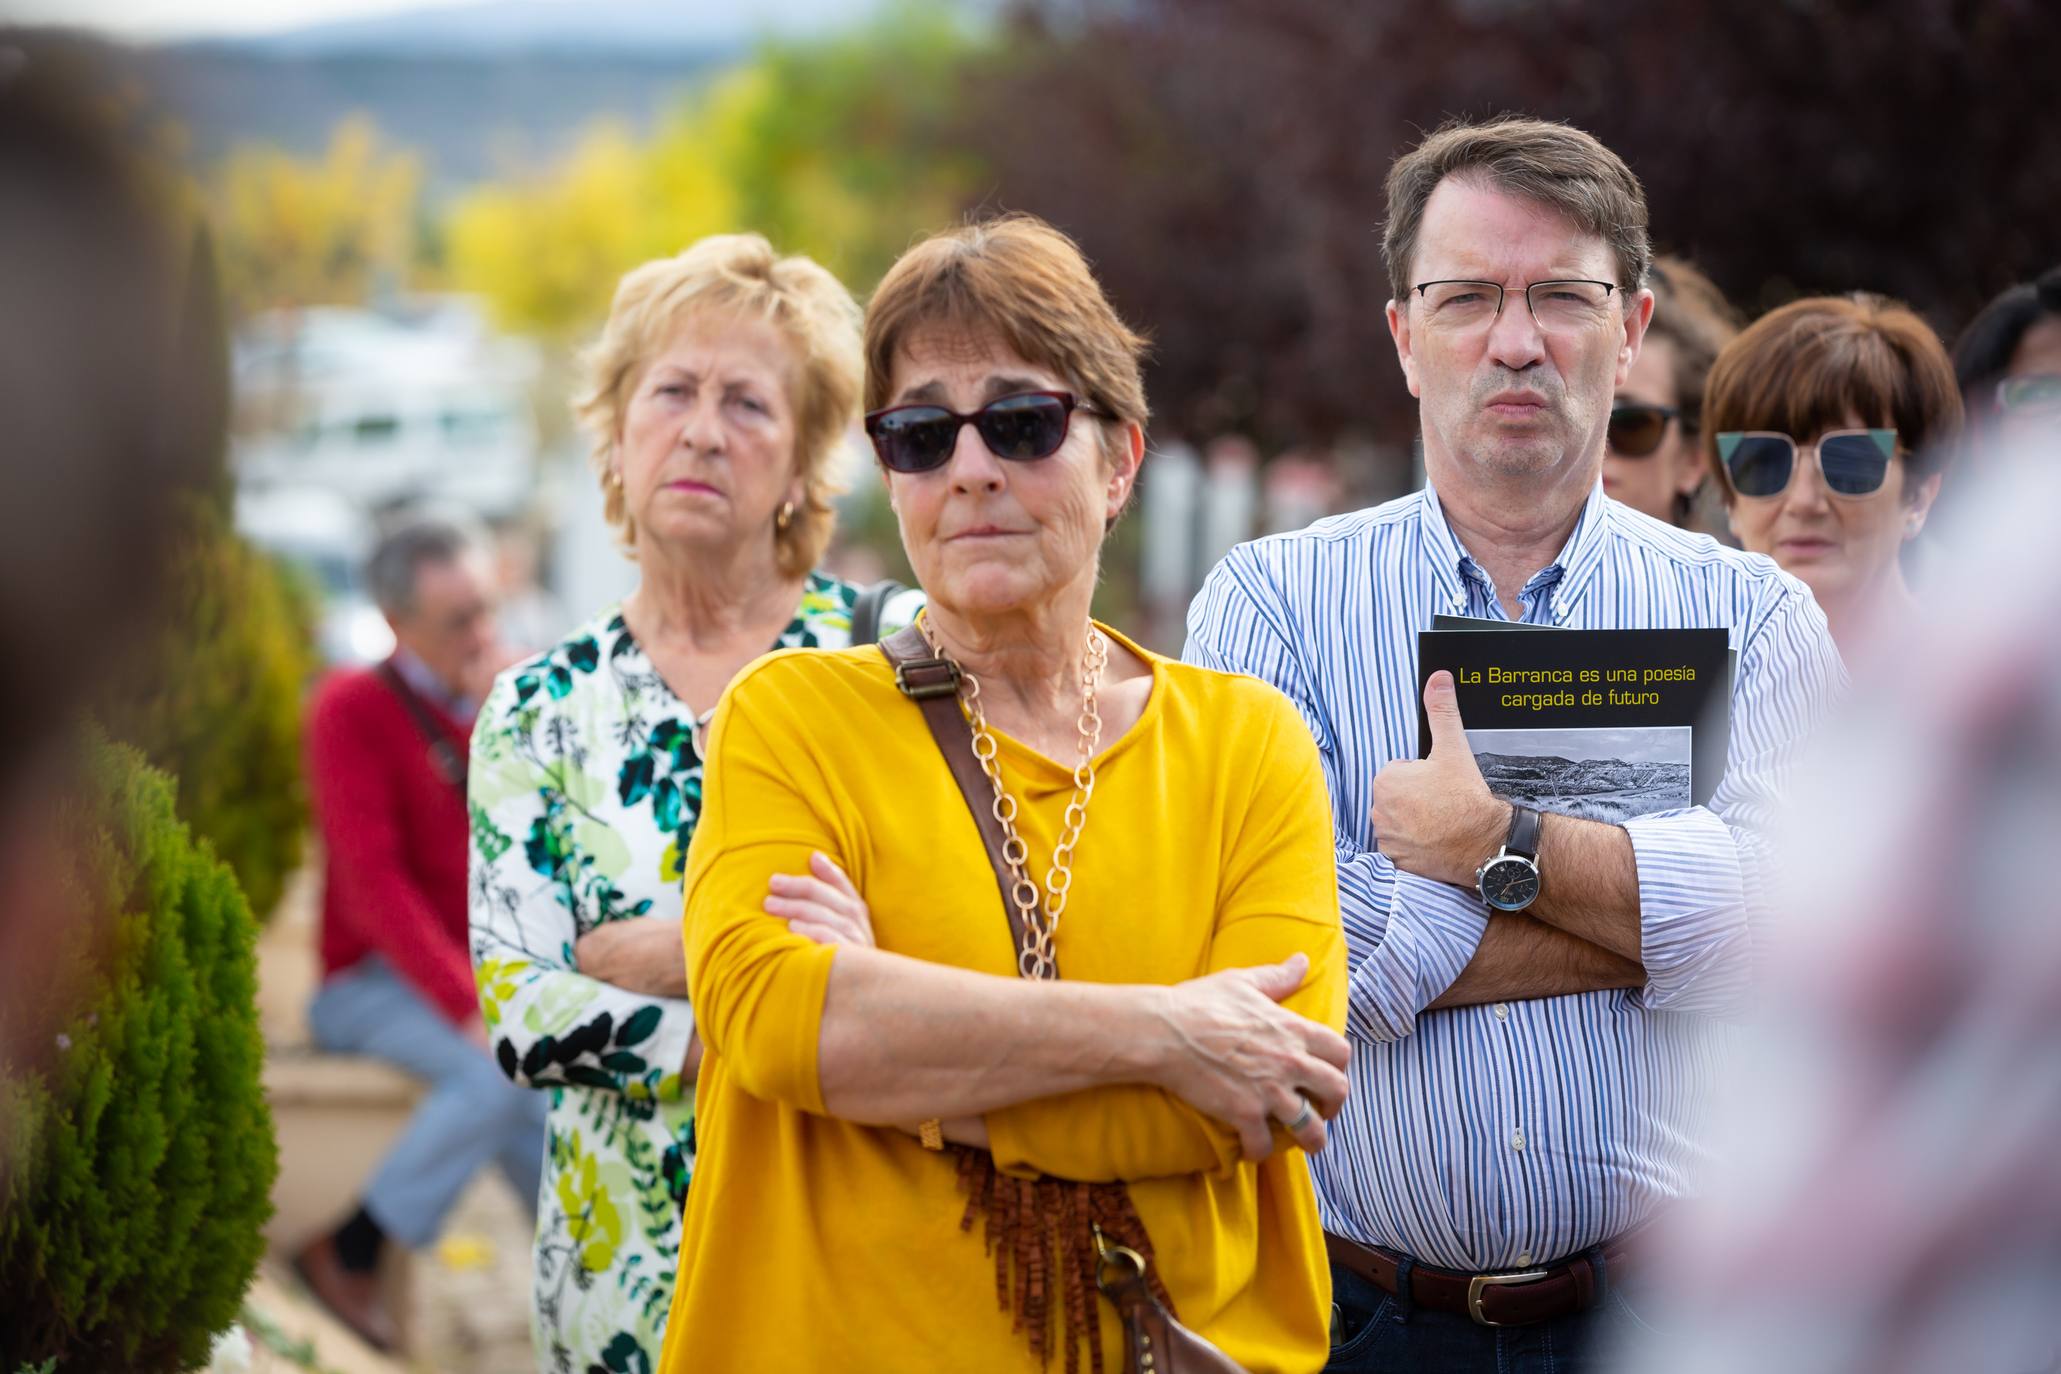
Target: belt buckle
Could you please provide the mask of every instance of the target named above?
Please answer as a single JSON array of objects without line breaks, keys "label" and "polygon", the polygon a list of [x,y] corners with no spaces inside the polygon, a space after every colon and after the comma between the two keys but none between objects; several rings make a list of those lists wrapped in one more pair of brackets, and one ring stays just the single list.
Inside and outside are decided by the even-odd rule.
[{"label": "belt buckle", "polygon": [[1485,1274],[1471,1276],[1468,1283],[1467,1302],[1468,1314],[1475,1323],[1487,1327],[1497,1327],[1509,1325],[1488,1319],[1482,1311],[1482,1296],[1486,1287],[1523,1284],[1542,1280],[1548,1276],[1548,1271],[1543,1268],[1503,1274]]}]

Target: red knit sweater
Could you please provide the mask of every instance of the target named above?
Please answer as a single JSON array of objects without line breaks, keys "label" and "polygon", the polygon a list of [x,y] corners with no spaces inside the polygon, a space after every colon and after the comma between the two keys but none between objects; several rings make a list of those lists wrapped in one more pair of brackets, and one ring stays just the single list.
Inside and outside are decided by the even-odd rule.
[{"label": "red knit sweater", "polygon": [[[388,684],[371,670],[335,672],[317,688],[308,713],[307,756],[314,815],[327,850],[320,947],[325,979],[376,953],[456,1025],[476,1015],[478,1005],[469,952],[467,904],[468,816],[465,798],[435,767],[424,738]],[[469,744],[467,729],[433,704],[422,703],[464,758]]]}]

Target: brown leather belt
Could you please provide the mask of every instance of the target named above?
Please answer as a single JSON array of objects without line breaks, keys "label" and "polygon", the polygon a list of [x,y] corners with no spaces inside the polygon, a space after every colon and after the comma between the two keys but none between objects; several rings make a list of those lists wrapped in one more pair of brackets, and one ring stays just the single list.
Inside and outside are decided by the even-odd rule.
[{"label": "brown leather belt", "polygon": [[[1409,1276],[1409,1301],[1428,1308],[1465,1315],[1484,1327],[1526,1325],[1570,1315],[1587,1309],[1597,1299],[1597,1273],[1585,1253],[1548,1267],[1493,1274],[1471,1274],[1413,1263]],[[1327,1251],[1334,1262],[1392,1295],[1400,1296],[1398,1275],[1403,1257],[1383,1248],[1366,1246],[1326,1232]],[[1611,1282],[1619,1282],[1632,1251],[1633,1231],[1603,1246],[1603,1266]]]}]

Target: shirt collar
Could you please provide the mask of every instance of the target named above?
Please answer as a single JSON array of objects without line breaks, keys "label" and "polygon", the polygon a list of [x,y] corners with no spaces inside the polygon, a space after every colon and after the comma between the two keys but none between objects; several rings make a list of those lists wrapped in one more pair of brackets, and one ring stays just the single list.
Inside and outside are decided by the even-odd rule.
[{"label": "shirt collar", "polygon": [[[1575,527],[1558,557],[1528,582],[1527,589],[1558,583],[1553,592],[1554,621],[1564,622],[1601,563],[1607,540],[1608,511],[1600,476],[1585,501]],[[1455,614],[1464,614],[1467,603],[1466,584],[1470,577],[1486,578],[1449,526],[1434,488],[1427,482],[1422,493],[1426,513],[1422,524],[1425,548],[1440,594],[1440,602]]]},{"label": "shirt collar", "polygon": [[475,713],[477,704],[449,688],[420,658],[404,647],[396,647],[392,660],[396,672],[410,689],[461,723],[471,719]]}]

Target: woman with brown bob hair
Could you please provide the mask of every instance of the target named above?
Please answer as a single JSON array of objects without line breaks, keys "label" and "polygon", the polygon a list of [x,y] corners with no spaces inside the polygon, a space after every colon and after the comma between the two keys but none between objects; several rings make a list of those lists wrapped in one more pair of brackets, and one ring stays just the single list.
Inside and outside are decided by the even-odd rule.
[{"label": "woman with brown bob hair", "polygon": [[1913,603],[1900,561],[1902,546],[1921,531],[1942,484],[1944,463],[1957,440],[1963,411],[1953,369],[1939,338],[1913,311],[1882,296],[1804,298],[1772,311],[1747,328],[1717,357],[1705,395],[1705,449],[1720,478],[1733,532],[1745,549],[1768,555],[1811,588],[1849,662],[1878,622],[1903,615]]},{"label": "woman with brown bob hair", "polygon": [[[1328,1356],[1329,1273],[1303,1149],[1318,1149],[1343,1098],[1345,969],[1326,795],[1314,742],[1289,701],[1262,683],[1163,659],[1089,616],[1104,535],[1131,495],[1144,453],[1140,339],[1119,320],[1072,241],[1036,219],[1012,216],[943,233],[909,250],[880,284],[865,321],[867,427],[928,609],[916,628],[873,649],[761,660],[731,686],[713,729],[709,805],[688,860],[686,933],[689,981],[705,1041],[701,1148],[663,1369],[1043,1369],[1061,1348],[1066,1368],[1126,1368],[1119,1319],[1096,1279],[1137,1272],[1183,1323],[1248,1370],[1316,1371]],[[849,882],[807,875],[825,856]]]}]

